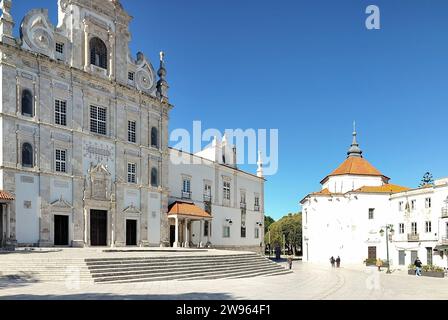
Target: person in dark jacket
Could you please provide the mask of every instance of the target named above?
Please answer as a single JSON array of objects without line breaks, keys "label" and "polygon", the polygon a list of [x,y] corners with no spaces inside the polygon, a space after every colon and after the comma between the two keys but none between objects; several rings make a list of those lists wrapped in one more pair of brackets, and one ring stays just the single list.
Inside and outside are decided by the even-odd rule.
[{"label": "person in dark jacket", "polygon": [[338,255],[338,258],[336,260],[337,268],[340,268],[341,263],[341,259]]},{"label": "person in dark jacket", "polygon": [[416,268],[416,276],[421,276],[421,273],[422,263],[418,257],[417,258],[414,263],[414,264]]},{"label": "person in dark jacket", "polygon": [[335,268],[335,263],[336,261],[334,257],[332,256],[330,259],[331,266],[334,268]]}]

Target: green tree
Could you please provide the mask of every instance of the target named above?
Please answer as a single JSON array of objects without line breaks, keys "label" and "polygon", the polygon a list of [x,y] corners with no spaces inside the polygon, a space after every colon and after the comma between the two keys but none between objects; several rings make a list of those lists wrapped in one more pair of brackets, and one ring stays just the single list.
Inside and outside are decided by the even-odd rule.
[{"label": "green tree", "polygon": [[265,216],[264,219],[265,230],[265,234],[267,234],[269,230],[269,228],[275,221],[272,217],[268,216]]},{"label": "green tree", "polygon": [[300,248],[302,243],[302,213],[291,213],[278,221],[271,224],[270,227],[270,232],[266,234],[265,241],[268,245],[269,240],[272,248],[278,245],[283,248],[288,247],[293,250],[294,254],[298,254]]}]

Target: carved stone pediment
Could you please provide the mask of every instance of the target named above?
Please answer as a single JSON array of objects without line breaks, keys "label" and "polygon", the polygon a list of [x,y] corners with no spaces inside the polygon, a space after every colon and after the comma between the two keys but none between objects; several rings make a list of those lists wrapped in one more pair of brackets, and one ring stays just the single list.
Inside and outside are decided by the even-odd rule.
[{"label": "carved stone pediment", "polygon": [[50,206],[51,210],[54,211],[63,211],[70,212],[73,208],[73,207],[70,203],[63,199],[62,195],[58,200],[51,203]]},{"label": "carved stone pediment", "polygon": [[85,195],[85,199],[90,199],[104,201],[114,201],[114,188],[112,182],[112,176],[108,169],[106,165],[101,163],[96,165],[91,164],[86,181]]},{"label": "carved stone pediment", "polygon": [[123,212],[123,213],[128,214],[140,214],[142,213],[140,209],[136,207],[132,204],[132,205],[126,208]]},{"label": "carved stone pediment", "polygon": [[55,51],[55,43],[54,32],[55,30],[48,17],[48,10],[44,9],[36,9],[30,11],[25,17],[21,25],[20,32],[23,47],[34,52],[42,54],[54,59]]}]

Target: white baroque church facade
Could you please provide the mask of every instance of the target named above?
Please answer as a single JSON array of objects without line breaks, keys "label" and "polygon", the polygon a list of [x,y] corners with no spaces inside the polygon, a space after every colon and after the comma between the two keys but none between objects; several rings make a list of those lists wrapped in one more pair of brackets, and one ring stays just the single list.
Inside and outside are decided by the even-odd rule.
[{"label": "white baroque church facade", "polygon": [[[208,244],[239,249],[242,240],[244,247],[259,248],[264,234],[251,234],[251,241],[237,236],[229,241],[229,231],[223,225],[233,218],[236,226],[241,221],[224,211],[208,209],[206,200],[196,204],[193,200],[169,192],[171,188],[176,189],[179,183],[172,173],[189,174],[202,185],[205,178],[196,179],[195,173],[185,167],[181,170],[171,163],[172,151],[168,146],[168,116],[173,106],[169,103],[164,57],[162,53],[157,73],[149,60],[140,52],[135,59],[130,54],[129,45],[131,38],[129,30],[130,17],[118,0],[58,0],[58,26],[53,26],[45,9],[30,10],[20,25],[20,39],[13,36],[14,19],[11,15],[12,0],[1,0],[2,13],[0,20],[0,150],[0,247],[31,246],[70,246],[77,247],[100,246],[204,246]],[[242,173],[235,167],[227,173],[235,185],[230,191],[233,197],[238,181],[248,179],[254,184],[259,196],[259,216],[247,220],[263,222],[263,194],[264,178]],[[223,181],[211,179],[217,195],[212,205],[218,205]],[[205,167],[229,167],[212,159]],[[226,208],[238,207],[233,200]],[[208,236],[199,241],[199,233]],[[175,201],[183,202],[180,208]]]},{"label": "white baroque church facade", "polygon": [[387,250],[389,250],[389,260],[392,266],[406,267],[418,258],[425,264],[448,268],[448,179],[440,179],[429,185],[415,189],[400,186],[390,183],[390,178],[384,175],[365,159],[356,139],[356,132],[353,133],[353,141],[345,161],[333,172],[321,181],[322,188],[319,192],[311,193],[301,200],[303,219],[303,261],[317,263],[329,263],[330,257],[340,257],[344,263],[361,264],[368,259],[372,261],[379,259],[387,261]]}]

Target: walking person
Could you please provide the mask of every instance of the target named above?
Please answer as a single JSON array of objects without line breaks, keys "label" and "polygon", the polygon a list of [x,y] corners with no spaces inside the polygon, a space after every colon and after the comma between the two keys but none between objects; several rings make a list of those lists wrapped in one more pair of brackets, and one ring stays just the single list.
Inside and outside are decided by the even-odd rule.
[{"label": "walking person", "polygon": [[289,255],[287,260],[290,271],[292,269],[293,259],[291,255]]},{"label": "walking person", "polygon": [[330,261],[332,268],[335,268],[335,263],[336,261],[334,257],[332,256],[330,259]]},{"label": "walking person", "polygon": [[416,276],[420,276],[422,275],[421,273],[422,263],[418,257],[417,258],[414,263],[414,264],[416,268]]},{"label": "walking person", "polygon": [[381,267],[382,269],[383,264],[382,260],[378,258],[376,264],[377,268],[378,266],[378,271],[381,272]]},{"label": "walking person", "polygon": [[340,268],[341,263],[341,259],[338,255],[338,258],[336,260],[337,268]]}]

